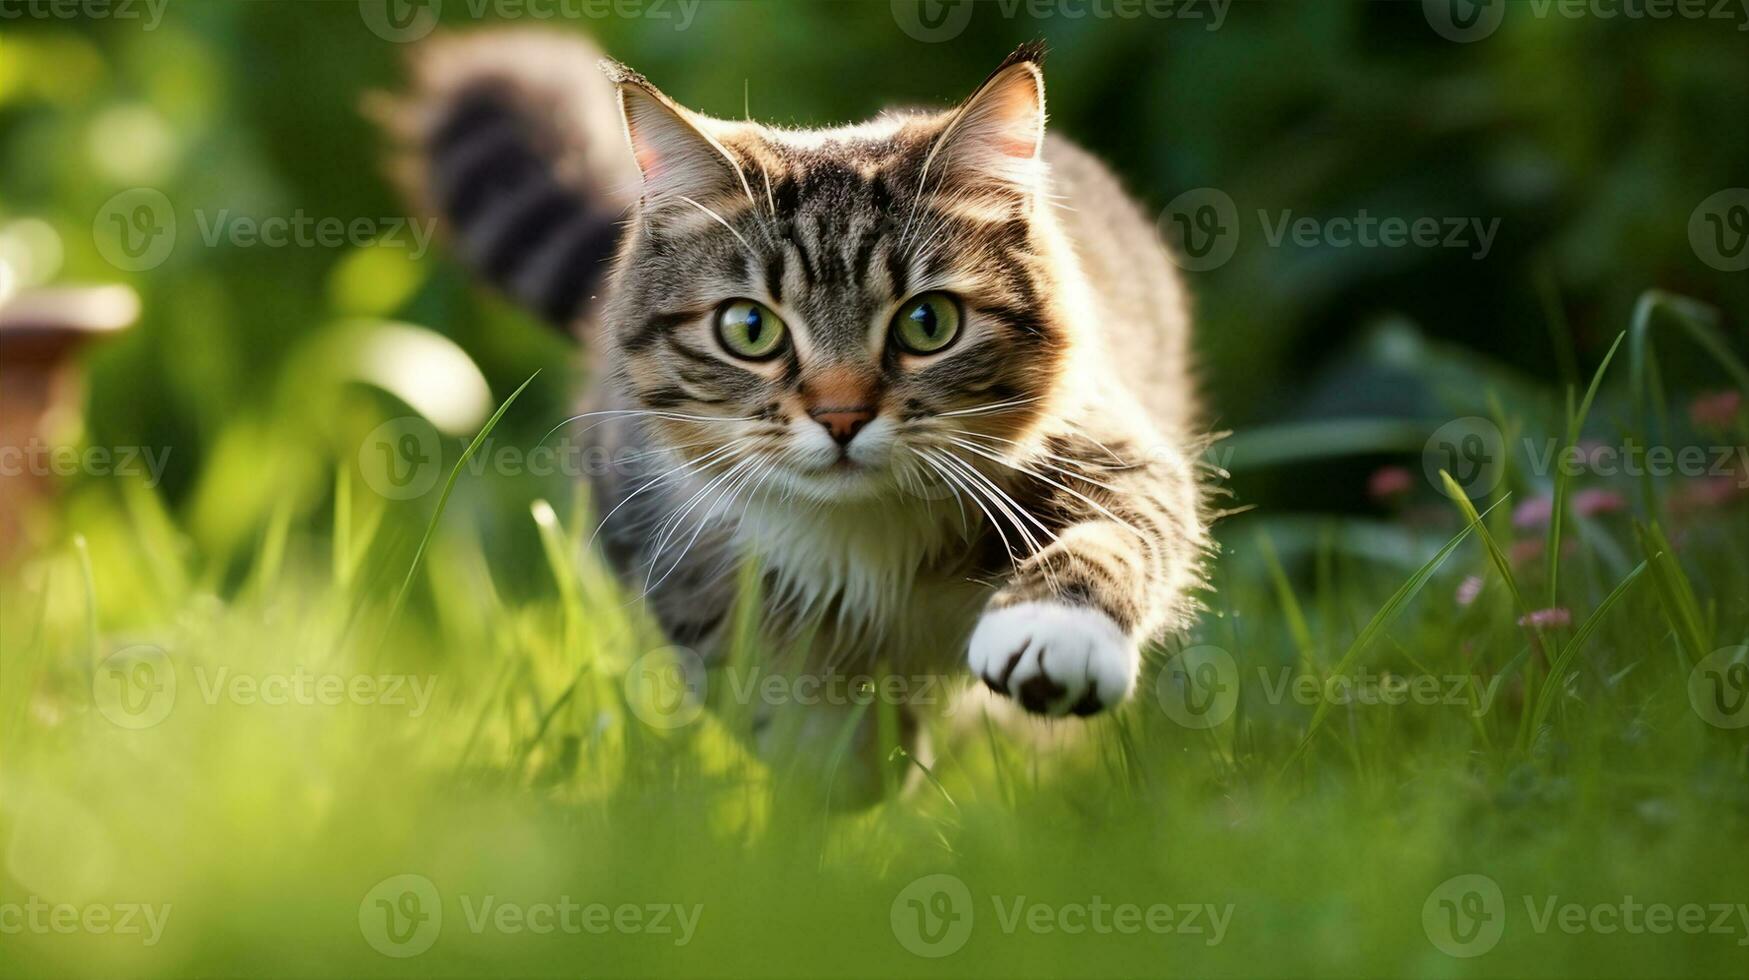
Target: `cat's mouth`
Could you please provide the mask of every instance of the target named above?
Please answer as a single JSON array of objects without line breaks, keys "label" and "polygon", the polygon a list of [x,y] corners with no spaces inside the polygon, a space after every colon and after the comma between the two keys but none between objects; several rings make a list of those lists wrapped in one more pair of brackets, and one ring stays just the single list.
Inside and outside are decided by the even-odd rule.
[{"label": "cat's mouth", "polygon": [[883,468],[855,460],[846,453],[835,459],[811,466],[788,469],[786,481],[799,495],[821,501],[846,500],[860,500],[878,496],[885,492],[889,484]]}]

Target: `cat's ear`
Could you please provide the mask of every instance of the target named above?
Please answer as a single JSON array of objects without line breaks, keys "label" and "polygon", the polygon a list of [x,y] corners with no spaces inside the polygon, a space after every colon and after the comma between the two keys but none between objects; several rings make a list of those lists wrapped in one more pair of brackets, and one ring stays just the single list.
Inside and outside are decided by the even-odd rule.
[{"label": "cat's ear", "polygon": [[1037,190],[1043,178],[1042,152],[1045,126],[1044,84],[1041,67],[1044,51],[1041,43],[1031,42],[1013,52],[954,113],[933,146],[926,166],[931,170],[939,169],[948,180],[973,184],[1005,184],[1026,192]]},{"label": "cat's ear", "polygon": [[741,171],[728,151],[698,123],[690,112],[672,101],[636,72],[616,61],[603,60],[602,69],[617,88],[627,138],[643,180],[644,201],[647,207],[660,206],[686,197],[698,201],[724,193],[745,193],[747,186]]}]

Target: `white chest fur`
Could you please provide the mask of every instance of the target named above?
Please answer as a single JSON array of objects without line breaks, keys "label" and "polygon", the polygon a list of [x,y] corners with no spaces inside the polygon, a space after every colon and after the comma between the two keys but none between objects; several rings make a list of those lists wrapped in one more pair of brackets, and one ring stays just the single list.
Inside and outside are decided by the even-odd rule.
[{"label": "white chest fur", "polygon": [[737,543],[760,561],[773,585],[766,603],[797,618],[827,625],[845,647],[834,660],[881,655],[893,669],[934,669],[948,666],[963,656],[963,645],[990,589],[959,571],[979,528],[962,529],[957,508],[907,499],[844,503],[816,509],[803,505],[757,504],[749,508],[736,533]]}]

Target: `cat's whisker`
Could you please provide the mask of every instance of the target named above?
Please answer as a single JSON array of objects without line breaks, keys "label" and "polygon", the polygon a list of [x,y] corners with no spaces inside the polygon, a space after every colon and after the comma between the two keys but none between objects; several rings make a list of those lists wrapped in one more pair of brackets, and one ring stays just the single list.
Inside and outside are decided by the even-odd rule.
[{"label": "cat's whisker", "polygon": [[[1042,452],[1030,451],[1021,443],[995,436],[986,436],[1015,446],[1029,453],[1025,457],[1026,461],[1122,496],[1125,492],[1114,486],[1091,478],[1079,471],[1044,461],[1048,459],[1058,459],[1078,465],[1079,461]],[[951,434],[943,436],[948,441],[974,451],[984,448],[957,438]],[[1009,462],[1004,460],[1004,465],[1014,466]],[[978,435],[971,433],[963,433],[970,435]]]},{"label": "cat's whisker", "polygon": [[598,523],[588,542],[588,546],[592,546],[613,516],[634,498],[660,483],[694,469],[711,465],[740,447],[748,440],[743,438],[721,446],[697,459],[681,463],[636,488],[611,509]]},{"label": "cat's whisker", "polygon": [[[1034,559],[1046,549],[1016,515],[1024,516],[1035,524],[1051,543],[1055,544],[1056,536],[983,473],[947,450],[939,450],[945,461],[959,470],[973,487],[980,490],[986,498],[1012,521],[1016,530],[1031,550],[1026,560]],[[1040,564],[1040,569],[1053,591],[1060,590],[1060,584],[1054,571],[1048,564]],[[1016,569],[1025,562],[1016,563]]]},{"label": "cat's whisker", "polygon": [[965,490],[972,503],[983,513],[1000,540],[1012,566],[1018,570],[1021,561],[1003,529],[1002,524],[984,503],[979,494],[975,492],[929,450],[918,448],[912,450],[928,462],[934,470],[955,487]]},{"label": "cat's whisker", "polygon": [[685,555],[709,521],[709,517],[717,501],[713,500],[699,521],[696,529],[681,552],[668,567],[668,572],[652,584],[656,569],[660,566],[668,545],[684,520],[712,490],[748,466],[757,462],[758,457],[747,456],[742,458],[722,474],[714,478],[701,489],[659,529],[658,541],[651,553],[643,591],[634,602],[647,598],[657,585],[666,580],[684,559]]},{"label": "cat's whisker", "polygon": [[948,418],[987,414],[993,412],[1010,408],[1023,406],[1038,401],[1038,396],[1016,399],[947,412],[936,413],[935,418]]},{"label": "cat's whisker", "polygon": [[674,532],[690,511],[721,482],[732,476],[754,457],[744,455],[732,457],[733,461],[727,470],[710,478],[679,506],[670,511],[658,525],[653,536],[657,538],[656,544],[651,553],[652,569]]},{"label": "cat's whisker", "polygon": [[[711,503],[700,517],[692,534],[679,554],[668,567],[667,571],[653,584],[647,584],[644,595],[648,595],[663,584],[680,566],[714,515],[721,509],[727,511],[727,506],[732,506],[734,497],[753,475],[758,473],[759,457],[748,456],[744,463],[753,464],[741,478],[725,487]],[[652,572],[656,566],[652,561]]]},{"label": "cat's whisker", "polygon": [[[1079,467],[1091,467],[1101,471],[1118,472],[1139,469],[1143,464],[1125,460],[1117,460],[1111,463],[1079,459],[1028,447],[1025,443],[1012,439],[967,429],[947,429],[948,434],[972,438],[992,440],[1022,449],[1035,457],[1040,457]],[[1078,471],[1069,473],[1086,480]]]},{"label": "cat's whisker", "polygon": [[1064,484],[1038,473],[1034,472],[970,443],[949,437],[949,441],[992,461],[1069,493],[1086,503],[1108,518],[1143,538],[1148,538],[1140,530],[1090,497]]},{"label": "cat's whisker", "polygon": [[1066,418],[1062,420],[1063,426],[1108,454],[1113,460],[1121,463],[1126,466],[1134,467],[1140,464],[1125,460],[1122,456],[1086,431],[1085,427],[1072,418]]},{"label": "cat's whisker", "polygon": [[774,221],[778,220],[778,212],[775,203],[771,182],[769,170],[765,167],[761,167],[761,173],[764,180],[765,191],[772,218]]},{"label": "cat's whisker", "polygon": [[[719,223],[737,239],[750,256],[755,258],[758,254],[741,234],[730,223],[714,210],[685,195],[674,195],[678,199],[695,207]],[[749,204],[754,202],[749,191]]]},{"label": "cat's whisker", "polygon": [[670,420],[706,423],[713,422],[746,422],[758,420],[759,416],[755,415],[739,416],[700,416],[646,409],[618,409],[587,412],[565,418],[548,430],[536,446],[541,445],[555,432],[566,425],[589,418],[607,417],[604,421],[612,417],[629,416],[641,416],[662,418]]},{"label": "cat's whisker", "polygon": [[1044,549],[1022,520],[1031,522],[1050,543],[1056,542],[1056,535],[1009,494],[986,475],[966,461],[945,450],[940,450],[946,459],[961,470],[969,479],[982,486],[992,501],[1014,520],[1018,531],[1024,536],[1035,554]]}]

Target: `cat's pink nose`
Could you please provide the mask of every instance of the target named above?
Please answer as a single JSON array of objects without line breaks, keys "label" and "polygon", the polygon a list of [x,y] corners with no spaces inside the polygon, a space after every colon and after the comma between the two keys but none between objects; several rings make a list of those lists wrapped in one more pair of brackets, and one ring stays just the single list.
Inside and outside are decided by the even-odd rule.
[{"label": "cat's pink nose", "polygon": [[872,408],[864,406],[857,407],[832,407],[810,410],[810,416],[825,428],[836,442],[841,446],[847,445],[856,435],[874,416]]}]

